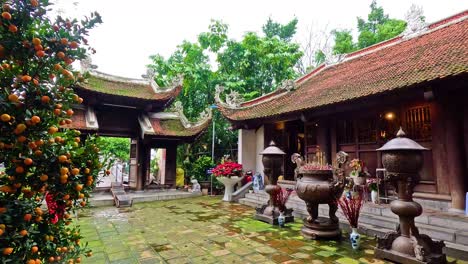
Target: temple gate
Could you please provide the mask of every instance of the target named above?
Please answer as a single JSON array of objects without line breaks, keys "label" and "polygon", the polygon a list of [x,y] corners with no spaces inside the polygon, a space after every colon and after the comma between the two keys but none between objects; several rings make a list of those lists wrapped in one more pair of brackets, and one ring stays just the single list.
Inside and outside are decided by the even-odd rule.
[{"label": "temple gate", "polygon": [[122,137],[127,137],[131,139],[130,156],[129,185],[132,190],[143,190],[150,182],[150,153],[152,148],[166,148],[165,185],[174,188],[176,176],[176,161],[177,145],[184,143],[193,142],[205,131],[209,124],[212,116],[209,108],[202,112],[197,122],[191,122],[184,116],[182,103],[178,102],[169,110],[165,111],[173,102],[182,89],[182,78],[176,78],[169,87],[163,88],[158,86],[153,79],[154,75],[150,72],[146,75],[146,79],[131,79],[102,73],[89,68],[90,62],[83,62],[81,70],[91,73],[87,81],[74,87],[75,92],[84,99],[84,104],[74,107],[73,121],[70,127],[81,131],[84,137],[89,134],[95,134],[103,136]]}]

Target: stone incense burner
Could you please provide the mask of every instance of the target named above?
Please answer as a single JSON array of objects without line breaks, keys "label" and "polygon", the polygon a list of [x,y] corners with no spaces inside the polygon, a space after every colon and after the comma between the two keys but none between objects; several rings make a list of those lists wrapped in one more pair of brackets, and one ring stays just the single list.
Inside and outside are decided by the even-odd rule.
[{"label": "stone incense burner", "polygon": [[[341,196],[344,188],[344,178],[334,177],[334,173],[332,169],[327,168],[323,169],[313,169],[307,168],[307,165],[303,165],[299,163],[297,171],[298,177],[296,185],[296,192],[299,198],[305,201],[309,216],[304,220],[301,232],[304,237],[308,239],[339,239],[341,236],[341,231],[339,227],[339,221],[335,214],[338,208],[337,206],[336,199]],[[319,204],[328,204],[329,208],[329,218],[319,217],[318,215]]]},{"label": "stone incense burner", "polygon": [[421,205],[412,199],[413,193],[413,189],[420,179],[418,172],[421,168],[423,164],[423,158],[422,151],[427,150],[416,142],[406,137],[401,127],[396,138],[388,142],[381,148],[377,150],[382,152],[382,162],[387,172],[388,181],[393,184],[398,194],[398,200],[391,201],[391,211],[399,216],[399,226],[395,232],[386,233],[383,237],[377,239],[377,246],[375,250],[375,256],[379,258],[393,261],[399,263],[408,264],[425,263],[442,264],[447,263],[445,254],[441,253],[444,246],[444,241],[433,241],[429,236],[419,233],[418,229],[415,225],[414,218],[422,214],[422,209]]}]

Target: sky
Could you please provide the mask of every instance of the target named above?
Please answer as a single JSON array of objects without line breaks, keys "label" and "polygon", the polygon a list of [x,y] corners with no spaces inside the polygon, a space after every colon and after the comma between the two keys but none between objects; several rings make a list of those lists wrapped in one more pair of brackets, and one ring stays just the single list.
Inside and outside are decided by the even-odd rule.
[{"label": "sky", "polygon": [[[286,23],[295,17],[299,20],[297,31],[294,41],[303,44],[311,29],[315,31],[338,29],[352,29],[356,35],[356,16],[367,18],[370,8],[371,0],[328,0],[324,1],[310,0],[229,0],[167,0],[161,1],[147,0],[58,0],[56,8],[62,11],[65,16],[79,18],[93,11],[97,11],[102,15],[103,23],[91,31],[88,43],[98,51],[91,58],[99,71],[124,77],[139,78],[146,72],[146,65],[150,63],[149,55],[160,54],[167,58],[174,52],[177,46],[184,40],[195,41],[198,34],[208,30],[211,19],[221,20],[229,25],[229,37],[240,40],[244,34],[251,31],[261,33],[261,28],[269,17],[278,22]],[[427,22],[433,22],[468,9],[468,1],[460,0],[381,0],[377,2],[391,18],[403,19],[412,4],[422,6]]]}]

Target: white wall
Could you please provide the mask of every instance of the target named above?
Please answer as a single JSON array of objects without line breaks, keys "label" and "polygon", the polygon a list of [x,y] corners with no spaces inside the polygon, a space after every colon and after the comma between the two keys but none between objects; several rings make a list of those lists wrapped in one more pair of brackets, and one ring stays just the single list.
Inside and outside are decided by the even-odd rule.
[{"label": "white wall", "polygon": [[262,125],[256,132],[256,148],[255,155],[256,165],[255,172],[260,172],[264,177],[263,169],[264,171],[264,168],[262,162],[262,156],[259,155],[260,152],[264,150],[264,126]]},{"label": "white wall", "polygon": [[255,157],[256,151],[256,139],[255,130],[240,129],[238,133],[239,133],[238,138],[238,157],[239,163],[243,165],[244,171],[252,170],[254,173],[256,169],[256,161]]},{"label": "white wall", "polygon": [[264,148],[264,126],[262,126],[256,130],[254,129],[239,129],[238,146],[238,155],[239,163],[243,165],[244,171],[252,170],[253,173],[260,172],[263,176],[263,169],[262,158],[259,154]]}]

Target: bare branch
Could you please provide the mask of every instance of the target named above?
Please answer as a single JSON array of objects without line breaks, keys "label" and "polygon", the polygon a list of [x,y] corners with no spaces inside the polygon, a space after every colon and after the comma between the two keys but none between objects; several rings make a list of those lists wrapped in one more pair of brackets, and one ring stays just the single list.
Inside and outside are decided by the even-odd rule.
[{"label": "bare branch", "polygon": [[311,25],[307,27],[307,32],[302,41],[301,42],[301,47],[303,54],[303,56],[296,66],[297,70],[300,74],[305,74],[320,64],[320,62],[316,60],[316,56],[317,52],[322,51],[328,48],[332,45],[332,35],[330,32],[328,24],[320,28],[312,22]]}]

